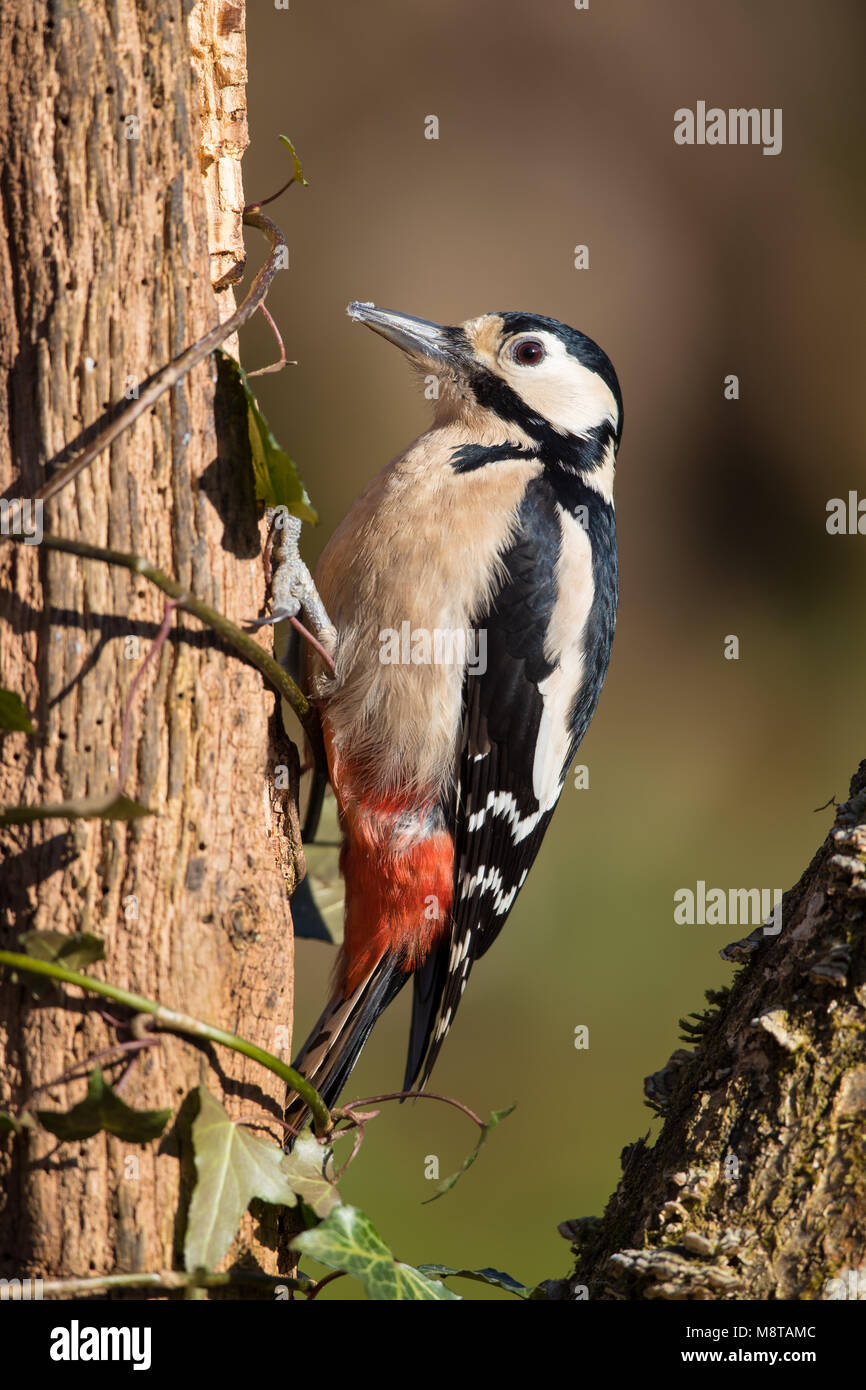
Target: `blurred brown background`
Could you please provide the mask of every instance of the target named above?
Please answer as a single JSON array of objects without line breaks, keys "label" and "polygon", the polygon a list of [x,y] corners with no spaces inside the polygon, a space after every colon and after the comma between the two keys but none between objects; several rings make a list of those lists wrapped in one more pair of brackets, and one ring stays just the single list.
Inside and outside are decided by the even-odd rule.
[{"label": "blurred brown background", "polygon": [[[642,1101],[642,1080],[677,1047],[677,1021],[732,975],[717,953],[741,929],[673,924],[673,892],[681,886],[790,887],[823,837],[830,814],[813,809],[846,794],[848,777],[865,751],[862,716],[866,679],[862,616],[866,537],[827,535],[826,501],[858,487],[864,498],[863,63],[866,11],[854,0],[639,3],[506,0],[293,0],[288,12],[261,0],[249,6],[251,148],[244,163],[247,198],[267,196],[286,176],[279,131],[292,136],[311,182],[274,205],[292,255],[268,302],[299,365],[255,384],[277,436],[296,458],[323,525],[304,539],[311,560],[366,480],[427,425],[428,410],[398,352],[345,318],[345,304],[355,297],[451,324],[492,308],[550,313],[595,337],[614,360],[625,396],[625,433],[617,472],[622,598],[613,660],[599,710],[578,760],[590,766],[590,790],[567,788],[542,853],[500,940],[478,968],[435,1075],[435,1087],[483,1111],[519,1103],[460,1186],[427,1208],[424,1157],[436,1153],[444,1176],[475,1142],[470,1123],[435,1102],[386,1107],[344,1185],[404,1261],[502,1267],[526,1283],[565,1272],[570,1260],[556,1223],[601,1210],[618,1177],[620,1149],[657,1124]],[[675,146],[673,111],[702,99],[709,105],[783,108],[783,149]],[[409,991],[379,1025],[352,1080],[349,1097],[398,1087],[403,1074]],[[331,962],[330,948],[300,943],[298,1040],[320,1010]],[[273,341],[258,319],[242,343],[248,368],[273,360]],[[740,636],[740,661],[722,659],[725,635]],[[723,400],[723,377],[738,374],[740,401]],[[589,245],[590,270],[573,269],[573,247]],[[576,1025],[590,1026],[590,1050],[574,1050]],[[440,140],[424,139],[424,116],[439,116]],[[495,1296],[461,1282],[465,1297]],[[341,1280],[326,1295],[350,1297]]]}]

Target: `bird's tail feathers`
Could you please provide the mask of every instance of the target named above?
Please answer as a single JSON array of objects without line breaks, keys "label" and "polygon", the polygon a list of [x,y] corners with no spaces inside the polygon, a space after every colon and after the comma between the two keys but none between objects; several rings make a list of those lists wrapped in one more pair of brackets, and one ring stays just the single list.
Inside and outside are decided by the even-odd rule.
[{"label": "bird's tail feathers", "polygon": [[[292,1064],[312,1085],[329,1108],[333,1106],[344,1088],[377,1019],[398,993],[409,977],[394,953],[385,953],[347,999],[341,987],[336,987],[324,1010]],[[289,1093],[285,1120],[297,1131],[305,1122],[308,1112],[303,1100],[293,1092]]]}]

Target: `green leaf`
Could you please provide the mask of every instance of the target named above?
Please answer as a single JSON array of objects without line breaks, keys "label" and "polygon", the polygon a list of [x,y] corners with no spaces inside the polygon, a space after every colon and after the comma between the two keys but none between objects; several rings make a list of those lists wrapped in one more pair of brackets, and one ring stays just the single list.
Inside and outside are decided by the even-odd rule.
[{"label": "green leaf", "polygon": [[12,807],[0,811],[0,825],[22,824],[56,818],[69,820],[97,818],[111,820],[128,821],[151,815],[152,811],[122,794],[113,794],[109,797],[88,798],[49,805]]},{"label": "green leaf", "polygon": [[308,186],[308,181],[304,176],[301,164],[292,142],[287,135],[281,134],[279,138],[289,151],[293,162],[295,181],[301,185]]},{"label": "green leaf", "polygon": [[[38,959],[60,963],[69,969],[78,970],[98,960],[104,959],[105,953],[102,939],[90,933],[63,933],[51,930],[34,930],[20,936],[19,940],[26,954]],[[43,997],[57,987],[58,982],[47,978],[31,975],[27,977],[27,986],[37,998]],[[12,977],[17,981],[19,976],[16,971]]]},{"label": "green leaf", "polygon": [[0,688],[0,730],[13,730],[34,733],[35,729],[29,714],[20,696],[16,693],[4,688]]},{"label": "green leaf", "polygon": [[440,1182],[432,1196],[426,1200],[424,1204],[428,1204],[448,1192],[454,1187],[461,1177],[475,1162],[491,1131],[505,1118],[513,1112],[516,1106],[512,1105],[504,1109],[492,1112],[482,1131],[475,1147],[465,1159],[458,1170]]},{"label": "green leaf", "polygon": [[318,1226],[295,1237],[292,1246],[331,1269],[341,1270],[358,1279],[368,1297],[376,1301],[413,1300],[455,1300],[459,1298],[441,1282],[431,1279],[414,1267],[397,1262],[364,1213],[351,1206],[339,1205]]},{"label": "green leaf", "polygon": [[289,512],[309,522],[316,523],[318,519],[292,459],[277,443],[250,389],[245,372],[234,359],[225,353],[221,353],[223,360],[244,394],[247,406],[247,421],[256,497],[268,507],[285,506]]},{"label": "green leaf", "polygon": [[417,1267],[425,1276],[444,1278],[453,1276],[465,1278],[500,1288],[521,1298],[528,1299],[533,1297],[534,1289],[524,1285],[506,1273],[490,1268],[477,1270],[457,1269],[437,1264],[423,1264]]},{"label": "green leaf", "polygon": [[184,1252],[185,1266],[191,1272],[200,1267],[214,1269],[230,1247],[239,1227],[242,1215],[252,1199],[257,1197],[270,1203],[294,1206],[298,1202],[282,1167],[284,1156],[281,1148],[250,1133],[244,1126],[235,1124],[218,1101],[203,1086],[198,1089],[200,1108],[192,1127],[197,1179],[190,1206]]},{"label": "green leaf", "polygon": [[26,954],[42,960],[59,962],[70,969],[77,970],[94,962],[105,958],[104,942],[101,937],[88,933],[63,933],[51,930],[34,930],[20,935],[19,940]]},{"label": "green leaf", "polygon": [[104,1080],[101,1069],[96,1067],[89,1078],[87,1098],[67,1112],[38,1110],[35,1114],[41,1125],[63,1141],[87,1139],[103,1130],[127,1142],[143,1144],[160,1137],[171,1116],[171,1109],[157,1110],[136,1110],[126,1104]]},{"label": "green leaf", "polygon": [[282,1157],[282,1170],[295,1194],[299,1197],[321,1218],[327,1217],[341,1199],[333,1178],[333,1153],[330,1147],[322,1144],[311,1134],[305,1132],[298,1137],[291,1153]]}]

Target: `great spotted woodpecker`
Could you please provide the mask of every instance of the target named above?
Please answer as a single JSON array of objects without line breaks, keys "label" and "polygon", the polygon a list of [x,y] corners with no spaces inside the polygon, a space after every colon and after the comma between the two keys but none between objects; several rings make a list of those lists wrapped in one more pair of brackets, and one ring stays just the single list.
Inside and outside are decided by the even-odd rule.
[{"label": "great spotted woodpecker", "polygon": [[[434,386],[435,423],[369,483],[324,549],[314,580],[319,594],[303,604],[333,656],[334,674],[314,655],[309,679],[321,712],[330,775],[342,826],[341,868],[346,888],[345,936],[330,1000],[294,1063],[331,1106],[343,1088],[378,1017],[412,976],[414,997],[404,1088],[426,1085],[474,965],[496,938],[535,859],[575,752],[596,708],[610,657],[619,594],[613,492],[615,459],[623,425],[619,380],[607,356],[591,339],[551,318],[516,312],[489,313],[452,328],[357,302],[348,313],[396,345]],[[296,1125],[305,1111],[297,1099],[287,1115]]]}]

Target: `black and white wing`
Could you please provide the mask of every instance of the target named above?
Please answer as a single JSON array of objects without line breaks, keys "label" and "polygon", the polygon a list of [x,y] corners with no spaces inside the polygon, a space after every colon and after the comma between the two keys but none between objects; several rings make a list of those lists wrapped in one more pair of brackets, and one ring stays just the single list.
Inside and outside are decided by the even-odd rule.
[{"label": "black and white wing", "polygon": [[[488,949],[500,931],[535,858],[556,804],[573,753],[598,697],[587,700],[583,684],[600,664],[602,680],[612,635],[616,597],[608,620],[600,624],[594,611],[586,624],[605,646],[603,661],[581,661],[578,688],[563,692],[562,679],[569,677],[545,652],[554,608],[569,597],[558,592],[558,568],[562,546],[569,541],[562,528],[571,525],[547,480],[540,476],[527,487],[516,537],[503,559],[506,576],[487,613],[477,618],[477,631],[486,631],[486,670],[465,676],[456,786],[443,809],[455,841],[454,895],[450,931],[416,975],[405,1088],[426,1083],[455,1014],[473,964]],[[588,590],[593,594],[592,551],[585,545]],[[575,721],[576,711],[586,705],[588,717]],[[555,700],[551,687],[558,682]]]}]

